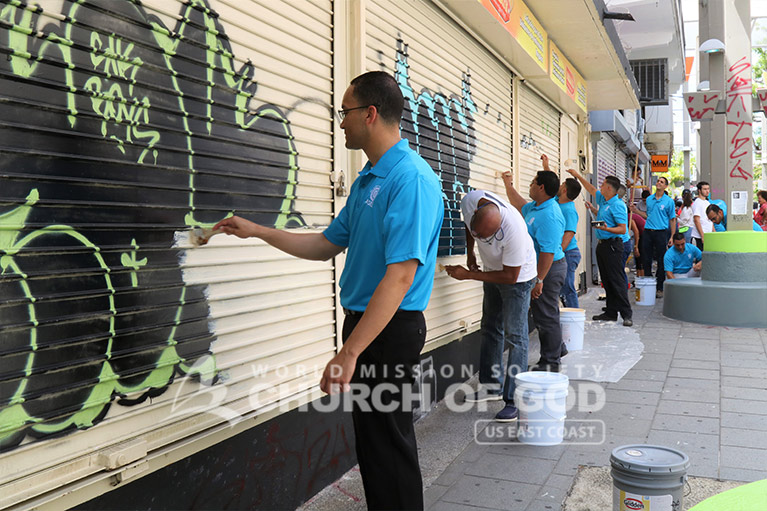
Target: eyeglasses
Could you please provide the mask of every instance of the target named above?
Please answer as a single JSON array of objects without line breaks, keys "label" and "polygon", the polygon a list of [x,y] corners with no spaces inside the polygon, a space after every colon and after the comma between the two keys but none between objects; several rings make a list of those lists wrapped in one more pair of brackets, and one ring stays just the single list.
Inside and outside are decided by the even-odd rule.
[{"label": "eyeglasses", "polygon": [[491,243],[494,239],[498,241],[503,240],[504,235],[502,227],[501,227],[494,233],[490,236],[486,238],[480,238],[476,231],[473,228],[474,223],[476,215],[478,211],[486,206],[495,203],[488,201],[477,208],[471,218],[470,223],[470,234],[478,240],[487,243]]},{"label": "eyeglasses", "polygon": [[377,106],[379,105],[371,104],[370,105],[360,106],[347,109],[341,109],[336,111],[339,122],[343,122],[348,113],[355,110],[364,109],[368,108],[371,106],[379,107]]}]

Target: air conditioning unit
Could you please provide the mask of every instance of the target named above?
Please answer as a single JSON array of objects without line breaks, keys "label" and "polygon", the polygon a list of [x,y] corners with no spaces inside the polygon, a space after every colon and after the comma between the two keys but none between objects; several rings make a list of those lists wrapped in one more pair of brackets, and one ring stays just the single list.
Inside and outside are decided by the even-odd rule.
[{"label": "air conditioning unit", "polygon": [[630,60],[630,64],[640,91],[640,103],[643,105],[668,105],[668,59],[644,59],[642,60]]}]

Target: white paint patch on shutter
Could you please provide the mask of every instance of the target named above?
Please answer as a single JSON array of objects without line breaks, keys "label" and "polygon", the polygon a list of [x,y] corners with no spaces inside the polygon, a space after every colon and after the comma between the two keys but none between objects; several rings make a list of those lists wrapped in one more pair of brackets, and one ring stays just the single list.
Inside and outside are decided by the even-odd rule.
[{"label": "white paint patch on shutter", "polygon": [[[394,2],[379,0],[368,0],[367,5],[366,66],[368,70],[385,70],[396,75],[406,100],[402,134],[441,177],[446,208],[440,247],[440,264],[466,264],[464,226],[460,213],[460,198],[472,188],[487,189],[504,194],[500,173],[511,169],[512,143],[511,100],[511,73],[475,40],[432,4],[424,1]],[[478,282],[452,280],[443,271],[435,275],[434,289],[426,314],[428,329],[427,350],[476,329],[481,316],[482,288]]]},{"label": "white paint patch on shutter", "polygon": [[519,135],[520,145],[519,162],[520,176],[517,190],[526,197],[527,188],[537,172],[542,169],[540,156],[545,153],[549,158],[550,168],[555,171],[560,168],[560,112],[522,82],[519,86]]},{"label": "white paint patch on shutter", "polygon": [[596,186],[599,188],[606,177],[610,175],[616,175],[616,154],[617,148],[614,140],[608,133],[603,132],[597,146],[596,162],[597,170],[597,175],[598,181]]},{"label": "white paint patch on shutter", "polygon": [[[76,486],[111,477],[139,459],[172,459],[179,448],[189,455],[206,446],[205,434],[230,435],[256,424],[272,407],[289,407],[316,396],[320,373],[335,351],[335,277],[332,262],[308,262],[288,256],[258,241],[215,235],[207,246],[192,248],[186,235],[192,226],[210,226],[231,212],[277,228],[324,226],[332,220],[334,199],[329,179],[332,166],[333,10],[332,1],[146,0],[139,3],[87,0],[80,2],[46,2],[38,14],[20,4],[3,6],[0,46],[11,58],[0,61],[0,140],[0,171],[6,177],[0,190],[0,239],[4,262],[0,293],[0,335],[5,339],[0,378],[0,507],[22,505],[47,492],[45,500],[69,492]],[[116,445],[123,455],[110,456]]]}]

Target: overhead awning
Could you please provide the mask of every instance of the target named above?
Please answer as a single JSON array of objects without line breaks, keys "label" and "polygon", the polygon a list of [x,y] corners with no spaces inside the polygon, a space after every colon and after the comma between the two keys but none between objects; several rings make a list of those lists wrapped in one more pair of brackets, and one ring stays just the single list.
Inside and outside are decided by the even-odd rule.
[{"label": "overhead awning", "polygon": [[[584,113],[592,110],[639,109],[638,87],[612,21],[607,20],[603,23],[601,17],[605,8],[602,0],[547,0],[543,2],[516,0],[441,0],[436,2],[463,23],[512,66],[530,84],[568,113]],[[567,87],[557,80],[559,74],[557,62],[571,65],[572,75],[567,75]],[[579,75],[583,80],[586,105],[578,105],[579,91],[577,85]],[[561,68],[566,73],[566,64]]]}]

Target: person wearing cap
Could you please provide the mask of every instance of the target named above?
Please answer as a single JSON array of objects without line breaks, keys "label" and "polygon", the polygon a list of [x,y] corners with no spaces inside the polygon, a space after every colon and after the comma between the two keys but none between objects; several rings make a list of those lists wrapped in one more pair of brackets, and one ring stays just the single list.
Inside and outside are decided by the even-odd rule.
[{"label": "person wearing cap", "polygon": [[672,243],[671,235],[676,231],[676,214],[674,201],[665,193],[668,186],[668,179],[662,176],[657,180],[655,193],[646,198],[646,212],[639,211],[634,205],[631,210],[646,219],[643,240],[644,245],[641,251],[644,257],[643,266],[645,276],[652,276],[652,266],[653,260],[657,261],[656,284],[656,297],[660,298],[663,294],[663,283],[665,279],[665,271],[663,266],[664,255],[667,249]]},{"label": "person wearing cap", "polygon": [[[718,204],[710,204],[706,210],[707,219],[712,222],[716,232],[723,232],[727,230],[727,222],[726,209],[724,209]],[[756,221],[752,219],[752,231],[762,232],[762,228]]]},{"label": "person wearing cap", "polygon": [[[606,310],[601,314],[592,317],[594,321],[616,321],[619,313],[623,320],[623,325],[628,327],[633,326],[633,312],[628,297],[625,273],[622,263],[623,238],[626,234],[628,221],[628,211],[626,206],[619,198],[617,194],[621,184],[620,180],[614,176],[607,176],[601,185],[599,190],[592,184],[576,169],[567,169],[567,172],[577,179],[590,194],[595,197],[598,209],[597,216],[597,222],[594,226],[598,243],[596,249],[597,263],[606,294]],[[587,207],[593,207],[587,203]]]},{"label": "person wearing cap", "polygon": [[[558,175],[549,170],[540,170],[532,180],[529,187],[529,197],[533,200],[528,202],[517,192],[513,185],[513,178],[510,172],[503,173],[503,178],[507,196],[511,204],[518,209],[524,218],[529,233],[533,240],[538,260],[536,284],[531,293],[531,308],[533,323],[538,330],[541,348],[539,360],[532,369],[536,370],[558,372],[560,368],[560,359],[567,351],[562,339],[559,306],[559,297],[567,272],[567,264],[562,246],[562,242],[565,230],[565,220],[556,198],[560,185]],[[548,166],[548,157],[542,155],[544,169]]]},{"label": "person wearing cap", "polygon": [[[482,190],[472,190],[461,199],[461,210],[465,225],[467,248],[467,267],[457,266],[445,266],[446,271],[449,276],[458,280],[475,280],[483,283],[483,294],[479,375],[480,389],[466,396],[466,402],[480,402],[504,399],[505,407],[496,415],[495,420],[501,422],[511,422],[518,419],[518,411],[514,403],[515,375],[527,370],[529,341],[528,316],[531,292],[536,280],[537,271],[534,245],[521,214],[514,208],[494,193]],[[509,353],[505,371],[502,364],[504,348],[508,345]],[[482,262],[481,271],[474,252],[476,245]]]}]

